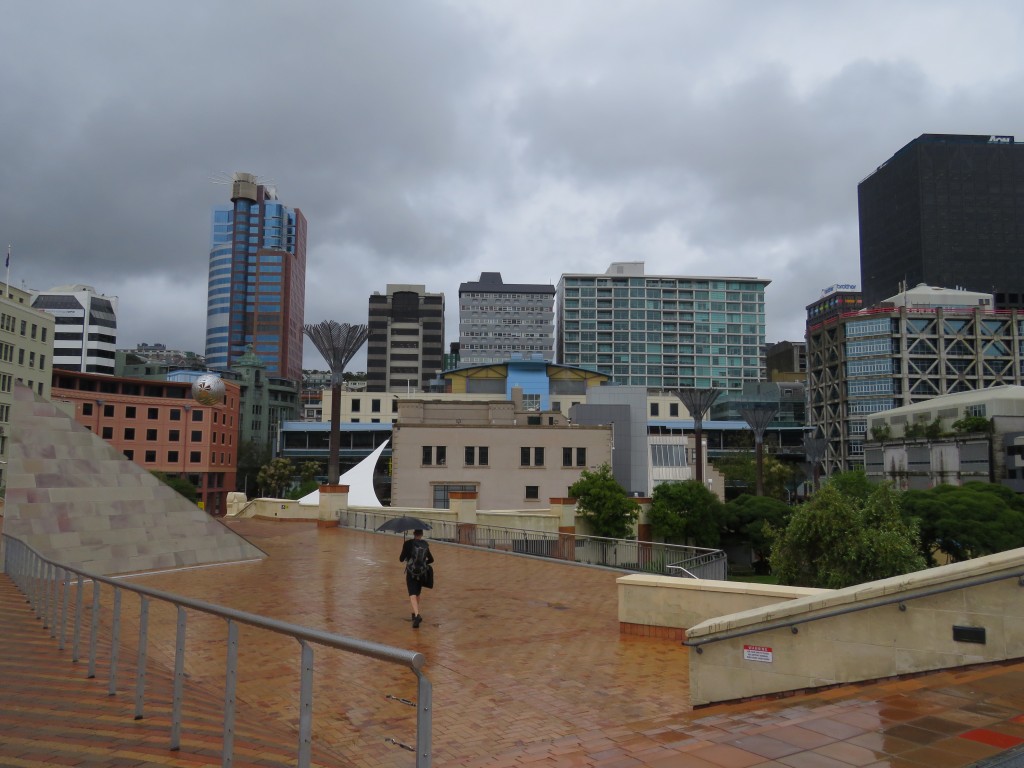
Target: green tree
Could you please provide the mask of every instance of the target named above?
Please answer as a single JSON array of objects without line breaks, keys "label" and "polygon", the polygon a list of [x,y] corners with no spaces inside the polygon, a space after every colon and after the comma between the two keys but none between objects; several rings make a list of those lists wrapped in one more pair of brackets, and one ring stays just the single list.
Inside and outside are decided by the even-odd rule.
[{"label": "green tree", "polygon": [[153,472],[152,474],[162,482],[172,488],[191,502],[196,504],[199,499],[199,493],[197,487],[184,477],[172,476],[162,472]]},{"label": "green tree", "polygon": [[[755,494],[756,484],[756,455],[752,452],[741,452],[732,455],[714,459],[713,464],[716,470],[723,475],[727,489],[740,489],[739,493]],[[763,457],[763,479],[765,496],[783,500],[787,499],[787,487],[792,475],[791,468],[770,454],[766,453]]]},{"label": "green tree", "polygon": [[784,502],[768,497],[759,497],[749,494],[744,494],[725,504],[722,522],[723,529],[722,544],[748,545],[754,552],[759,560],[767,564],[771,545],[770,530],[785,528],[793,508]]},{"label": "green tree", "polygon": [[834,474],[829,480],[830,484],[844,496],[862,503],[866,502],[877,486],[870,481],[863,469],[857,469]]},{"label": "green tree", "polygon": [[633,526],[639,515],[639,508],[613,476],[610,467],[607,463],[595,471],[584,470],[579,479],[569,489],[570,496],[576,499],[579,510],[590,523],[597,536],[622,539],[630,537],[633,533]]},{"label": "green tree", "polygon": [[320,485],[316,478],[323,466],[318,462],[314,461],[306,461],[299,467],[300,481],[297,486],[286,492],[285,498],[292,499],[300,499],[318,489]]},{"label": "green tree", "polygon": [[698,480],[664,482],[654,489],[649,517],[653,534],[669,542],[677,542],[699,547],[714,548],[719,543],[723,506],[716,496]]},{"label": "green tree", "polygon": [[238,452],[236,482],[236,490],[248,493],[255,493],[259,485],[258,476],[261,468],[272,459],[270,448],[253,441],[249,441],[241,445]]},{"label": "green tree", "polygon": [[258,484],[264,495],[276,498],[281,498],[285,490],[291,485],[294,472],[292,465],[286,458],[275,458],[260,469],[257,478]]},{"label": "green tree", "polygon": [[875,487],[865,499],[845,494],[839,485],[830,481],[805,504],[795,509],[785,529],[772,529],[771,563],[773,572],[783,584],[835,589],[923,569],[926,563],[919,552],[919,535],[915,522],[903,520],[899,494],[887,482]]},{"label": "green tree", "polygon": [[872,426],[870,432],[872,440],[879,442],[883,442],[891,438],[891,426],[886,424],[876,426]]},{"label": "green tree", "polygon": [[924,491],[907,491],[904,495],[904,514],[920,525],[922,553],[930,563],[935,563],[934,552],[942,552],[954,561],[962,561],[1024,546],[1024,501],[1011,489],[998,484],[973,482],[960,486],[941,485]]},{"label": "green tree", "polygon": [[982,416],[966,416],[956,421],[951,425],[954,432],[961,434],[979,432],[986,433],[990,433],[992,428],[992,424],[990,420]]}]

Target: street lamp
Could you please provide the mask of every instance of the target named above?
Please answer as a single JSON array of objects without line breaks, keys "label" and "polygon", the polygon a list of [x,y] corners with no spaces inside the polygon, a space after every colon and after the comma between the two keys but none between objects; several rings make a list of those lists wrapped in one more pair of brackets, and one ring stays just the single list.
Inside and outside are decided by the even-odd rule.
[{"label": "street lamp", "polygon": [[713,388],[687,388],[674,390],[674,394],[683,402],[694,421],[695,447],[695,458],[696,464],[695,479],[703,485],[704,481],[704,467],[702,437],[702,422],[704,416],[718,397],[721,391]]}]

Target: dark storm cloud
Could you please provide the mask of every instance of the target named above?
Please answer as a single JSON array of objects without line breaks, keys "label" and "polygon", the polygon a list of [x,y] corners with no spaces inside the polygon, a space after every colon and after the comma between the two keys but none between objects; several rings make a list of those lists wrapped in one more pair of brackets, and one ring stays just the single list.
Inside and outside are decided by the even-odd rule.
[{"label": "dark storm cloud", "polygon": [[755,275],[770,279],[768,338],[797,338],[802,332],[802,308],[830,283],[859,281],[855,184],[905,143],[923,132],[1018,133],[1021,56],[1013,42],[1024,15],[1013,3],[930,3],[926,18],[913,7],[877,2],[632,2],[362,2],[157,4],[66,1],[5,6],[0,34],[0,245],[13,244],[12,282],[38,288],[80,281],[121,299],[121,346],[147,341],[203,351],[210,206],[227,202],[228,187],[210,180],[247,170],[275,184],[283,201],[302,210],[309,222],[307,320],[365,321],[367,296],[391,283],[415,283],[447,294],[449,341],[457,335],[457,286],[484,271],[501,271],[507,282],[556,282],[563,270],[603,271],[611,260],[644,260],[650,273]]}]

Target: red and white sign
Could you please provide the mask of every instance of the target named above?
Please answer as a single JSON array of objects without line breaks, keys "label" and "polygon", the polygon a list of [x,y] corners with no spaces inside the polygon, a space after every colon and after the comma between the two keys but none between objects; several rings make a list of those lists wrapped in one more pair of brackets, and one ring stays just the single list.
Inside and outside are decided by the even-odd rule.
[{"label": "red and white sign", "polygon": [[743,650],[744,660],[756,661],[759,662],[772,663],[773,659],[773,651],[771,647],[752,645],[744,645]]}]

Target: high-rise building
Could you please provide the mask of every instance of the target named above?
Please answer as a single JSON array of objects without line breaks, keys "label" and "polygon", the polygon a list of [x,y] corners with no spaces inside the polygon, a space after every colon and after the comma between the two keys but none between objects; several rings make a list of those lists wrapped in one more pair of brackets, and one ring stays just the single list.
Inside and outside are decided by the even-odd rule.
[{"label": "high-rise building", "polygon": [[444,293],[427,293],[424,285],[388,284],[386,294],[375,293],[369,297],[367,352],[367,390],[374,392],[389,391],[398,392],[427,391],[443,369],[444,345]]},{"label": "high-rise building", "polygon": [[505,362],[515,357],[523,359],[537,358],[551,362],[554,358],[554,308],[555,286],[548,284],[504,284],[500,272],[482,272],[479,281],[461,283],[459,290],[459,345],[460,365],[474,365]]},{"label": "high-rise building", "polygon": [[691,387],[741,390],[743,383],[763,379],[763,349],[765,341],[765,315],[764,292],[770,280],[752,277],[696,277],[644,275],[644,262],[613,263],[604,274],[563,274],[558,285],[558,334],[555,357],[560,364],[597,370],[611,376],[615,383],[643,386],[649,389],[673,389]]},{"label": "high-rise building", "polygon": [[1020,269],[1024,241],[1024,144],[1016,144],[1013,136],[925,134],[911,141],[858,185],[861,268],[861,289],[865,306],[870,306],[902,290],[922,283],[994,294],[996,308],[1024,307],[1024,270]]},{"label": "high-rise building", "polygon": [[234,173],[230,206],[216,206],[213,215],[209,268],[206,361],[210,368],[225,370],[246,353],[250,345],[267,367],[267,375],[298,381],[302,379],[302,364],[307,230],[305,218],[299,209],[286,206],[278,200],[275,188],[259,183],[254,174]]},{"label": "high-rise building", "polygon": [[[983,389],[1004,384],[1021,384],[1024,361],[1024,314],[1018,310],[1002,311],[991,309],[991,295],[921,286],[883,300],[882,305],[858,310],[859,296],[854,292],[837,292],[807,307],[808,422],[826,442],[825,472],[844,471],[862,467],[869,418],[872,414],[928,400],[936,396]],[[828,301],[833,309],[822,311],[822,301]],[[851,307],[847,312],[834,311],[841,306]]]},{"label": "high-rise building", "polygon": [[83,284],[57,287],[43,292],[33,292],[32,307],[53,315],[55,325],[52,367],[60,369],[114,375],[116,363],[117,324],[116,319],[117,297],[108,297],[97,294],[94,288]]}]

